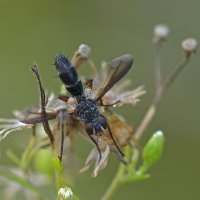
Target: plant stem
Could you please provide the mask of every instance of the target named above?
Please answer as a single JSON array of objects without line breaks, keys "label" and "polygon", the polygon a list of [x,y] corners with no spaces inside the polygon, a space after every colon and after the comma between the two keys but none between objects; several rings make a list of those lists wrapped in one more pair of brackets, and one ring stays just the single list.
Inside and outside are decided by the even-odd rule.
[{"label": "plant stem", "polygon": [[190,56],[185,56],[176,66],[169,76],[165,79],[164,83],[158,88],[157,87],[158,91],[155,94],[155,96],[152,102],[143,119],[136,130],[135,134],[134,135],[136,140],[138,141],[142,136],[147,127],[153,118],[156,112],[157,107],[161,100],[163,96],[169,88],[173,83],[174,81],[186,65],[188,63]]},{"label": "plant stem", "polygon": [[[144,132],[152,120],[154,116],[156,113],[157,107],[161,100],[163,96],[171,85],[172,85],[174,81],[186,65],[188,63],[190,56],[190,54],[186,54],[182,60],[176,65],[174,69],[171,73],[165,80],[162,84],[161,82],[162,80],[161,77],[161,73],[160,69],[161,61],[161,44],[157,44],[157,47],[155,61],[155,95],[152,102],[149,107],[144,117],[136,130],[135,135],[134,133],[134,138],[137,142],[141,138]],[[125,171],[125,167],[121,164],[112,182],[105,193],[101,199],[102,200],[107,200],[111,197],[121,184],[121,180],[123,176]],[[136,159],[135,165],[137,164],[137,160]],[[135,166],[132,167],[135,168]]]},{"label": "plant stem", "polygon": [[180,61],[179,65],[178,63],[177,65],[171,73],[165,80],[162,86],[162,93],[165,93],[168,88],[172,85],[174,81],[186,65],[188,63],[190,56],[186,56]]},{"label": "plant stem", "polygon": [[135,140],[138,141],[139,141],[139,140],[142,136],[147,127],[153,118],[156,112],[157,104],[153,103],[152,103],[146,113],[142,121],[136,130],[135,134],[134,135]]},{"label": "plant stem", "polygon": [[122,176],[124,172],[124,167],[121,163],[120,165],[116,174],[116,175],[112,181],[112,183],[111,183],[106,191],[102,197],[101,200],[109,200],[112,195],[113,195],[120,185],[120,181]]},{"label": "plant stem", "polygon": [[156,92],[157,92],[160,86],[162,81],[161,76],[161,63],[162,47],[162,42],[160,41],[161,42],[157,43],[156,47],[156,51],[154,68],[155,84],[155,88]]}]

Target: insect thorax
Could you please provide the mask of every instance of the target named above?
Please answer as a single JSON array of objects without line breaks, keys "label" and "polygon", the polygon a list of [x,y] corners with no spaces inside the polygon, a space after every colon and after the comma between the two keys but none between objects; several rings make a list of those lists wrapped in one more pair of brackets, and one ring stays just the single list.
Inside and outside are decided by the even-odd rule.
[{"label": "insect thorax", "polygon": [[76,110],[77,114],[81,121],[83,121],[85,123],[95,123],[97,120],[99,116],[99,112],[98,107],[96,103],[97,102],[91,99],[89,99],[84,96],[80,96],[76,99],[78,100],[78,104],[76,108]]}]

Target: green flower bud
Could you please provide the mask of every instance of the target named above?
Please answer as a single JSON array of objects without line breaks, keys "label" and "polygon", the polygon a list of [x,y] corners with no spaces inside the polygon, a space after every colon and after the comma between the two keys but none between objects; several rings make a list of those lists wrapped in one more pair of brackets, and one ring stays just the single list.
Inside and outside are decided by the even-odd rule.
[{"label": "green flower bud", "polygon": [[67,187],[63,187],[65,188],[60,188],[58,192],[58,200],[73,200],[73,193],[71,189]]},{"label": "green flower bud", "polygon": [[162,131],[157,131],[150,139],[147,143],[143,150],[143,164],[140,170],[143,174],[145,172],[153,165],[159,160],[163,152],[164,146],[164,136]]}]

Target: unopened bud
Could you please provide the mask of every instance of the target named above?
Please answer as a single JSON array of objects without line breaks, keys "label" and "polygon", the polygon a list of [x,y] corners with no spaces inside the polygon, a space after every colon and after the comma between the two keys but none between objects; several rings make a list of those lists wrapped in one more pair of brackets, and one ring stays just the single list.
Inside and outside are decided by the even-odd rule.
[{"label": "unopened bud", "polygon": [[164,146],[164,136],[162,131],[157,131],[157,132],[153,134],[153,135],[150,139],[145,146],[143,150],[143,163],[139,171],[139,172],[143,174],[144,173],[159,160],[163,152]]},{"label": "unopened bud", "polygon": [[197,49],[198,44],[196,39],[192,38],[188,38],[182,41],[181,45],[183,49],[186,53],[195,53]]},{"label": "unopened bud", "polygon": [[63,187],[65,188],[60,188],[58,192],[58,200],[73,200],[73,193],[71,189],[67,187]]}]

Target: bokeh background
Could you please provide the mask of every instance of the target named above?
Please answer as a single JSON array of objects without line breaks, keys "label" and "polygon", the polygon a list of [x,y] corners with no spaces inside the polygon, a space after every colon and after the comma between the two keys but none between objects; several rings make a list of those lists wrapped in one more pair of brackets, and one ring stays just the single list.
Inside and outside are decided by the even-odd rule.
[{"label": "bokeh background", "polygon": [[[79,1],[59,0],[27,1],[23,0],[11,1],[0,0],[0,89],[1,93],[0,104],[0,117],[12,117],[12,110],[21,109],[38,101],[38,90],[34,78],[29,69],[34,60],[38,63],[45,88],[49,91],[59,92],[60,83],[56,76],[55,70],[52,65],[54,57],[57,53],[61,52],[71,57],[79,44],[86,43],[92,47],[92,58],[98,66],[102,60],[109,60],[125,53],[132,53],[135,59],[134,68],[127,76],[132,79],[132,87],[145,84],[147,92],[138,106],[133,108],[127,107],[119,110],[133,126],[137,126],[144,114],[153,96],[153,63],[154,49],[151,43],[153,26],[159,23],[165,23],[169,25],[171,30],[170,36],[164,47],[162,74],[166,76],[183,55],[180,44],[183,39],[191,36],[200,41],[199,11],[200,5],[199,0],[175,0],[171,1],[157,0],[146,1],[140,0],[107,0]],[[112,199],[119,200],[123,199],[152,200],[177,200],[200,199],[200,154],[200,134],[199,117],[200,109],[199,105],[200,99],[199,85],[200,63],[198,54],[196,54],[166,95],[161,104],[155,118],[146,132],[142,141],[143,145],[153,132],[159,129],[164,131],[166,138],[166,146],[164,155],[160,161],[151,171],[151,179],[135,184],[123,186]],[[88,200],[99,199],[109,184],[117,169],[118,161],[113,155],[108,166],[99,177],[95,179],[90,176],[91,171],[84,174],[75,173],[75,187],[82,199]],[[1,155],[0,160],[0,165],[10,165],[10,161],[6,158],[5,149],[10,149],[15,152],[22,152],[30,136],[30,132],[12,134],[0,144]],[[79,161],[80,167],[91,148],[90,144],[78,138],[76,144],[76,150]],[[87,67],[81,69],[81,73],[89,73]]]}]

